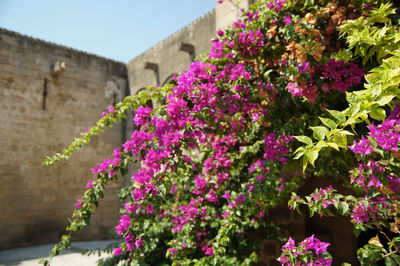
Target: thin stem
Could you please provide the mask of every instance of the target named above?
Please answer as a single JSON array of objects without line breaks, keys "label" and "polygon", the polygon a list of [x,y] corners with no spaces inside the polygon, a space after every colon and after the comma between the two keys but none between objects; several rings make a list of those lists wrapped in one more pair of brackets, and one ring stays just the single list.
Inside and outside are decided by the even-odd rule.
[{"label": "thin stem", "polygon": [[388,236],[382,231],[378,231],[381,233],[387,238],[390,243],[392,242]]},{"label": "thin stem", "polygon": [[387,254],[383,255],[381,259],[379,260],[377,261],[379,261],[386,258],[387,257],[388,257],[399,252],[400,251],[396,248],[395,250]]},{"label": "thin stem", "polygon": [[133,259],[133,252],[130,253],[126,266],[127,264],[128,266],[132,264],[131,263]]}]

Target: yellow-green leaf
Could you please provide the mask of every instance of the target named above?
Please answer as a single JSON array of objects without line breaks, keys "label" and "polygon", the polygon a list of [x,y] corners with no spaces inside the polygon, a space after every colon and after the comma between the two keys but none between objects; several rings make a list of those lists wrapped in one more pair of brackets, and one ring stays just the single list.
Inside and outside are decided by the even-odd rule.
[{"label": "yellow-green leaf", "polygon": [[318,152],[314,150],[308,150],[305,152],[305,156],[310,164],[313,166],[315,161],[318,157]]},{"label": "yellow-green leaf", "polygon": [[373,109],[369,114],[371,117],[372,118],[377,120],[384,121],[386,117],[386,113],[384,109],[380,108],[375,108],[377,109]]},{"label": "yellow-green leaf", "polygon": [[296,139],[299,141],[308,145],[312,145],[313,142],[312,142],[311,138],[310,138],[306,136],[295,136],[295,140]]},{"label": "yellow-green leaf", "polygon": [[325,143],[330,147],[331,147],[339,151],[339,147],[336,143],[330,142]]},{"label": "yellow-green leaf", "polygon": [[342,123],[346,121],[346,117],[345,116],[342,112],[335,110],[329,110],[327,109],[328,112],[335,118],[340,122]]},{"label": "yellow-green leaf", "polygon": [[337,127],[337,123],[336,123],[332,120],[328,118],[324,118],[320,117],[319,118],[322,122],[323,124],[332,129],[335,129]]},{"label": "yellow-green leaf", "polygon": [[324,140],[327,132],[330,131],[325,127],[321,126],[317,126],[315,127],[310,127],[310,128],[313,132],[313,137],[318,140]]},{"label": "yellow-green leaf", "polygon": [[347,149],[347,136],[345,135],[341,132],[340,133],[333,135],[332,140],[332,142],[336,143],[339,147],[346,149]]}]

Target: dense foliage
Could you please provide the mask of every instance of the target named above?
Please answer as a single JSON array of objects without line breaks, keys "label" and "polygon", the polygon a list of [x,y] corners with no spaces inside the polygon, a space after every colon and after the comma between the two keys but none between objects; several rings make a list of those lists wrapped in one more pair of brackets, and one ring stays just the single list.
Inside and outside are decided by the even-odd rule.
[{"label": "dense foliage", "polygon": [[[221,265],[250,264],[257,261],[257,243],[252,240],[255,234],[268,238],[281,240],[277,226],[264,218],[270,210],[288,202],[293,210],[306,205],[311,214],[348,216],[356,235],[372,227],[388,238],[383,245],[376,236],[356,252],[361,265],[372,265],[382,261],[389,265],[400,264],[399,170],[400,114],[399,98],[400,70],[400,54],[399,9],[388,1],[340,0],[272,0],[258,2],[227,30],[219,30],[208,55],[194,63],[177,77],[176,85],[159,88],[150,88],[111,107],[99,122],[62,153],[46,159],[45,164],[51,165],[60,159],[67,159],[71,152],[89,141],[91,137],[134,110],[134,122],[137,127],[128,141],[114,151],[113,156],[92,169],[95,179],[87,184],[87,191],[76,204],[76,208],[67,228],[69,232],[53,250],[53,256],[68,247],[71,232],[80,230],[87,225],[103,194],[105,185],[126,173],[129,165],[138,161],[140,166],[128,185],[119,193],[123,206],[116,232],[122,239],[121,245],[113,248],[114,257],[106,263],[147,264],[202,265],[206,264]],[[283,248],[278,261],[286,265],[331,265],[332,259],[327,250],[329,243],[322,242],[314,234],[297,244],[290,238]],[[317,188],[313,194],[303,198],[295,193],[303,179],[319,176],[328,177],[353,189],[354,193],[342,196],[334,187]],[[155,97],[160,103],[155,109],[146,107],[146,102]]]}]

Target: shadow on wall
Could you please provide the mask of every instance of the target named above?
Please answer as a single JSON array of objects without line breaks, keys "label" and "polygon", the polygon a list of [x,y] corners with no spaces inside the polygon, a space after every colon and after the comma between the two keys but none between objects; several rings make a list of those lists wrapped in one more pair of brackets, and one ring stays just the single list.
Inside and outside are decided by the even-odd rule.
[{"label": "shadow on wall", "polygon": [[[356,257],[356,253],[358,246],[357,240],[353,232],[353,225],[350,221],[350,218],[341,216],[335,217],[319,217],[318,213],[311,217],[308,216],[308,210],[305,209],[302,211],[305,216],[306,234],[306,238],[314,234],[319,239],[324,242],[328,242],[332,245],[328,248],[328,252],[332,255],[333,261],[333,265],[340,265],[345,261],[354,265],[358,265],[358,261]],[[332,185],[340,194],[348,195],[349,189],[339,184],[333,184],[329,178],[309,178],[300,191],[302,195],[308,195],[313,193],[314,189],[320,187],[325,188],[332,184]]]},{"label": "shadow on wall", "polygon": [[176,79],[177,74],[176,73],[172,73],[174,74],[169,75],[166,79],[162,84],[162,86],[164,86],[168,84],[175,85],[177,84]]}]

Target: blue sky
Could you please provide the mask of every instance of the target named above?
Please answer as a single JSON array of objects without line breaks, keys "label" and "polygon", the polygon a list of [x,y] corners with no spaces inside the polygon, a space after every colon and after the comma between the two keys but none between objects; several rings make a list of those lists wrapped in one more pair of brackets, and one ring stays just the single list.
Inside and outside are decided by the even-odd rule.
[{"label": "blue sky", "polygon": [[0,27],[45,40],[120,61],[127,62],[150,47],[191,22],[215,8],[216,0],[147,0],[143,1],[135,0],[0,0]]}]

